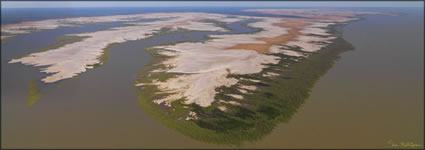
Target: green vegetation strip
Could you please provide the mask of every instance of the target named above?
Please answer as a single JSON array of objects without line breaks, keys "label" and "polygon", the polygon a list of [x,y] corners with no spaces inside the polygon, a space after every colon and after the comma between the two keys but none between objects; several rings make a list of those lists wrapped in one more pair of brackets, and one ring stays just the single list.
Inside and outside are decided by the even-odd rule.
[{"label": "green vegetation strip", "polygon": [[110,56],[110,50],[115,46],[121,43],[113,43],[109,44],[106,48],[103,49],[103,53],[97,58],[99,61],[100,62],[92,65],[87,65],[89,66],[93,66],[93,68],[96,68],[101,66],[105,64],[109,60]]},{"label": "green vegetation strip", "polygon": [[[288,122],[291,117],[304,102],[309,95],[310,90],[319,79],[323,75],[331,68],[341,53],[354,48],[339,35],[339,38],[334,39],[332,44],[322,49],[316,53],[310,53],[306,52],[303,54],[311,55],[307,58],[301,58],[279,54],[272,54],[282,58],[278,65],[268,64],[268,67],[258,74],[240,75],[233,74],[228,76],[240,79],[240,83],[231,87],[222,87],[215,89],[220,93],[216,95],[216,100],[211,106],[204,108],[195,104],[187,105],[183,104],[184,99],[174,101],[171,108],[166,106],[153,103],[153,100],[162,98],[168,95],[163,93],[158,94],[158,89],[152,85],[145,85],[137,87],[141,107],[155,118],[170,127],[175,129],[180,132],[195,139],[211,143],[231,145],[239,145],[246,141],[254,141],[271,132],[278,122]],[[141,70],[138,83],[148,83],[155,79],[160,80],[165,80],[174,76],[177,74],[159,73],[149,73],[153,70],[165,67],[159,63],[169,58],[168,57],[156,54],[156,50],[149,50],[155,59]],[[244,94],[236,89],[239,84],[257,86],[257,90]],[[187,116],[189,111],[197,112],[199,119],[194,120],[184,120]],[[231,101],[235,101],[243,104],[240,106],[222,103],[217,100]],[[262,75],[268,72],[272,72],[280,74],[280,76],[272,77],[263,77]],[[226,94],[237,94],[245,96],[243,100],[236,99]],[[335,26],[331,31],[336,35],[340,34],[339,30],[341,26]],[[228,108],[225,112],[218,109],[218,105],[224,105]],[[263,82],[256,82],[241,79],[247,79],[261,80]],[[300,50],[296,46],[293,50]]]},{"label": "green vegetation strip", "polygon": [[14,34],[6,32],[1,32],[1,36],[8,36],[2,39],[1,40],[1,44],[3,45],[8,43],[12,40],[17,36],[20,34]]},{"label": "green vegetation strip", "polygon": [[28,105],[30,105],[30,106],[34,104],[40,99],[42,95],[39,90],[38,88],[38,84],[36,80],[31,80],[28,86],[29,91],[28,98]]},{"label": "green vegetation strip", "polygon": [[65,35],[61,35],[63,36],[59,36],[56,38],[56,42],[44,48],[42,48],[34,52],[42,52],[50,50],[59,48],[68,44],[75,43],[83,40],[84,39],[90,37],[88,36],[77,36]]}]

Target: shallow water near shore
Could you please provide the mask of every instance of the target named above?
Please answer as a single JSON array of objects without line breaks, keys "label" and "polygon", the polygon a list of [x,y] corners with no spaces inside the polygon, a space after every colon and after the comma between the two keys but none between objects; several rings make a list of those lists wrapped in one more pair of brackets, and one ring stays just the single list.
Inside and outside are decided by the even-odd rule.
[{"label": "shallow water near shore", "polygon": [[390,143],[397,144],[411,142],[422,146],[414,148],[423,147],[424,117],[424,82],[423,78],[424,56],[424,47],[423,42],[424,38],[423,9],[401,9],[408,15],[396,16],[380,16],[370,15],[364,16],[364,20],[350,23],[344,27],[343,38],[355,46],[353,51],[345,52],[335,64],[316,84],[305,103],[292,118],[289,122],[278,125],[270,135],[266,136],[259,142],[247,145],[254,147],[291,148],[409,148],[407,147],[393,147]]},{"label": "shallow water near shore", "polygon": [[[137,100],[137,95],[134,83],[141,68],[150,62],[151,57],[144,49],[153,46],[185,41],[196,41],[205,39],[207,35],[249,33],[257,30],[243,26],[243,24],[256,21],[251,18],[237,23],[228,24],[227,27],[232,30],[228,32],[189,32],[160,35],[150,38],[122,43],[112,47],[110,51],[110,58],[104,65],[87,71],[77,77],[52,84],[41,83],[39,87],[42,94],[41,99],[31,106],[27,104],[28,83],[32,80],[40,80],[44,74],[31,67],[20,64],[7,64],[8,60],[18,56],[13,54],[3,56],[2,67],[2,93],[2,109],[3,121],[2,136],[8,137],[2,141],[7,147],[16,148],[24,148],[28,147],[37,148],[61,148],[106,148],[115,147],[120,148],[163,147],[164,142],[168,145],[179,145],[184,147],[197,145],[202,146],[208,145],[180,134],[148,116],[141,108]],[[24,36],[12,40],[8,44],[3,46],[4,53],[14,50],[21,50],[20,54],[36,50],[37,45],[46,46],[52,43],[57,35],[63,30],[59,29],[51,33],[41,32],[33,34],[43,35],[52,41],[28,43],[23,49],[19,45],[29,38]],[[76,29],[73,33],[87,31],[87,26]],[[29,36],[37,36],[29,34]]]},{"label": "shallow water near shore", "polygon": [[[311,148],[315,147],[330,148],[339,148],[390,147],[386,142],[390,140],[397,142],[409,141],[423,145],[423,16],[418,16],[422,11],[403,16],[365,16],[365,20],[350,23],[344,29],[344,39],[353,44],[356,50],[344,53],[329,72],[320,79],[312,90],[310,97],[289,122],[279,124],[271,134],[254,143],[246,143],[241,147],[252,148]],[[205,34],[220,34],[217,32],[194,32],[161,36],[145,40],[127,42],[113,47],[110,53],[110,58],[105,65],[88,71],[73,79],[62,81],[52,88],[42,88],[43,97],[31,107],[27,103],[27,87],[30,80],[41,79],[42,75],[36,69],[20,64],[5,64],[12,56],[3,55],[8,48],[2,48],[2,138],[3,147],[8,148],[173,148],[221,148],[225,146],[203,143],[185,136],[153,119],[141,109],[137,100],[137,93],[133,85],[139,70],[152,59],[143,49],[155,45],[176,42],[180,39],[186,41],[203,39]],[[237,24],[229,25],[239,32],[251,32]]]}]

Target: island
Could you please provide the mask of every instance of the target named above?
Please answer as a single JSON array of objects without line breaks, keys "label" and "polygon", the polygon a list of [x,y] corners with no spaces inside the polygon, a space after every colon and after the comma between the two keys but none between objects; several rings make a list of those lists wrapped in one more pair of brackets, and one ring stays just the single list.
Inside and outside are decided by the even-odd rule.
[{"label": "island", "polygon": [[[159,13],[55,19],[11,24],[2,26],[2,42],[23,34],[58,28],[65,26],[77,26],[85,24],[116,22],[123,22],[122,26],[110,28],[98,31],[65,35],[57,38],[57,43],[21,57],[10,60],[9,63],[19,63],[42,68],[40,72],[48,73],[41,81],[47,84],[69,79],[106,64],[108,60],[108,52],[111,46],[129,41],[142,40],[160,35],[187,32],[214,32],[201,40],[197,41],[178,42],[164,45],[157,45],[146,49],[153,57],[151,63],[141,68],[138,79],[133,83],[138,92],[140,106],[154,118],[183,134],[202,141],[221,144],[239,145],[246,141],[254,141],[271,132],[277,123],[289,121],[291,117],[304,102],[315,82],[330,69],[341,53],[354,48],[342,38],[341,28],[349,22],[358,20],[362,14],[392,15],[380,12],[321,9],[247,9],[243,11],[263,14],[267,16],[250,16],[192,12]],[[251,32],[234,33],[234,29],[228,27],[228,24],[239,22]],[[42,96],[36,92],[32,92],[34,102]],[[30,89],[35,89],[36,83],[31,82]],[[141,21],[145,19],[153,19],[153,21]]]}]

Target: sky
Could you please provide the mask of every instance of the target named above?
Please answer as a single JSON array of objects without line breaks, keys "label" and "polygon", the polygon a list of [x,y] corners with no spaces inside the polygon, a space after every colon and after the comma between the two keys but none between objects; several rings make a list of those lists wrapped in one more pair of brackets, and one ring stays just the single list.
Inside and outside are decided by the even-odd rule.
[{"label": "sky", "polygon": [[300,2],[288,1],[248,1],[244,2],[238,1],[226,1],[228,2],[220,1],[155,1],[127,1],[125,2],[105,1],[41,1],[1,1],[1,8],[51,8],[82,7],[171,7],[169,6],[178,7],[195,7],[199,6],[208,7],[423,7],[425,2],[421,1],[412,2],[394,1],[389,2],[381,1],[369,1],[365,2],[359,1],[343,1],[345,2],[337,1],[328,1],[314,2],[304,1]]}]

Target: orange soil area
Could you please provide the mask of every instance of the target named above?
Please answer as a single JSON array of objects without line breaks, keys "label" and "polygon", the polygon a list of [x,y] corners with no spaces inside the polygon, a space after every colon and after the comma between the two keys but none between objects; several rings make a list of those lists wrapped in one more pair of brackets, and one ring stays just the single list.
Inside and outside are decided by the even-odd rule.
[{"label": "orange soil area", "polygon": [[275,37],[270,38],[264,37],[256,38],[256,40],[264,41],[266,43],[262,44],[250,43],[239,44],[232,47],[226,48],[229,49],[243,49],[252,50],[256,51],[260,53],[267,53],[269,52],[269,48],[273,45],[286,43],[287,42],[293,40],[302,33],[299,31],[309,24],[300,19],[283,19],[281,20],[285,22],[271,24],[272,25],[288,29],[288,33]]}]

